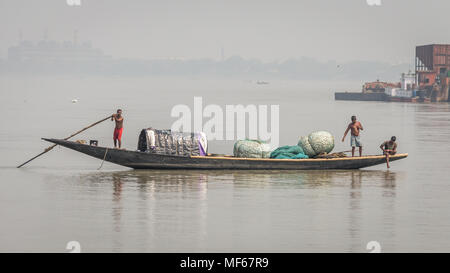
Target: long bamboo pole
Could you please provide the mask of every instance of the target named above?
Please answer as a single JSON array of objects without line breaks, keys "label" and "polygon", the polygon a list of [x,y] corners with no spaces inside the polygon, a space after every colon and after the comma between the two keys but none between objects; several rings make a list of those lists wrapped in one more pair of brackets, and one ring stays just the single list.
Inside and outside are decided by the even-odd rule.
[{"label": "long bamboo pole", "polygon": [[[64,138],[64,140],[67,140],[73,137],[90,128],[98,124],[111,118],[111,116],[109,116],[105,118],[90,125],[74,133],[68,137]],[[30,162],[37,158],[53,149],[53,148],[57,146],[57,144],[53,144],[55,145],[50,146],[47,148],[41,153],[35,156],[17,167],[18,168],[20,168]]]}]

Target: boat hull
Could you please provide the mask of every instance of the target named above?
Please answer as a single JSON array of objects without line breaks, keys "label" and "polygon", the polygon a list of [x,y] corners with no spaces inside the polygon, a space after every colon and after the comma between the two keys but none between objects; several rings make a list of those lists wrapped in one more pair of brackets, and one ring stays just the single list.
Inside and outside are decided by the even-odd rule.
[{"label": "boat hull", "polygon": [[[273,159],[222,157],[206,156],[193,156],[189,157],[170,155],[165,155],[136,151],[132,151],[102,147],[92,146],[71,141],[56,139],[43,139],[45,140],[85,154],[106,161],[134,169],[213,169],[258,170],[317,170],[350,169],[358,169],[372,166],[382,164],[386,162],[385,157],[381,155],[375,156],[354,157],[323,159]],[[395,161],[401,159],[406,158],[409,154],[399,154],[390,157],[390,161]]]}]

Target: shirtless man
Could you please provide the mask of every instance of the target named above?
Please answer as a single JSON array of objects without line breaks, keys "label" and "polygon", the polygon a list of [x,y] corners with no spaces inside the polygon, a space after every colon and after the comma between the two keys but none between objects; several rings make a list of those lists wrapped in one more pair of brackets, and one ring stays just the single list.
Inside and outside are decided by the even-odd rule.
[{"label": "shirtless man", "polygon": [[383,151],[383,154],[387,156],[386,157],[387,168],[390,168],[389,163],[389,156],[391,155],[395,155],[397,151],[397,148],[396,137],[392,135],[391,140],[386,141],[381,144],[380,147]]},{"label": "shirtless man", "polygon": [[124,119],[122,115],[122,110],[120,109],[118,109],[116,114],[113,114],[111,117],[111,121],[115,120],[115,127],[113,137],[114,143],[114,147],[117,148],[117,141],[119,150],[121,147],[121,140],[123,129],[123,121]]},{"label": "shirtless man", "polygon": [[350,143],[352,148],[352,157],[354,157],[355,149],[355,147],[359,147],[359,155],[361,158],[362,154],[362,148],[363,146],[360,140],[360,131],[363,130],[362,124],[358,121],[357,122],[356,116],[352,116],[351,119],[352,122],[348,125],[346,130],[342,139],[343,143],[348,131],[351,131],[351,139]]}]

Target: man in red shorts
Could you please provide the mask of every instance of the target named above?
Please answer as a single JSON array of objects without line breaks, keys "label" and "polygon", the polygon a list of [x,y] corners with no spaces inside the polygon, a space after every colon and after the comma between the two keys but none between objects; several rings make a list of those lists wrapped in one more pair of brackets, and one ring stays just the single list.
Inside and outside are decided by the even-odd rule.
[{"label": "man in red shorts", "polygon": [[122,115],[122,110],[120,109],[118,109],[116,114],[113,114],[111,117],[111,121],[115,120],[115,127],[113,137],[114,143],[114,147],[117,148],[117,141],[119,150],[121,147],[121,140],[123,129],[123,121],[124,119]]}]

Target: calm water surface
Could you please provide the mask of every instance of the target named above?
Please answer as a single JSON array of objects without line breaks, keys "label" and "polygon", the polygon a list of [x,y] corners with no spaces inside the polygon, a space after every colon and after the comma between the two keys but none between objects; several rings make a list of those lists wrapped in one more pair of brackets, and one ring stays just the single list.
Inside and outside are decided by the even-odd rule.
[{"label": "calm water surface", "polygon": [[[232,80],[115,78],[46,78],[2,76],[0,80],[2,126],[0,130],[0,252],[65,252],[66,243],[73,240],[80,241],[83,252],[268,252],[366,252],[366,242],[377,240],[385,252],[450,251],[450,184],[449,180],[450,154],[450,106],[446,104],[419,104],[364,102],[337,102],[333,100],[333,90],[348,87],[359,89],[360,83],[313,83],[273,81],[270,85],[259,86],[250,81]],[[355,171],[134,171],[107,163],[99,171],[100,161],[63,148],[58,148],[22,169],[13,167],[48,147],[40,137],[63,137],[111,113],[118,107],[124,108],[125,119],[124,147],[135,150],[139,130],[145,127],[168,128],[175,119],[170,116],[170,109],[177,104],[193,105],[193,96],[202,96],[205,104],[280,104],[280,145],[296,144],[298,137],[314,130],[326,129],[336,136],[336,151],[349,150],[348,143],[339,141],[351,115],[356,113],[365,128],[362,137],[366,153],[375,154],[381,142],[394,134],[398,137],[400,151],[411,154],[405,161],[393,162],[390,172],[383,165]],[[112,123],[103,123],[75,139],[98,139],[101,145],[111,145]],[[232,153],[232,141],[212,141],[209,148],[211,152]],[[79,103],[71,104],[72,98],[79,98]]]}]

